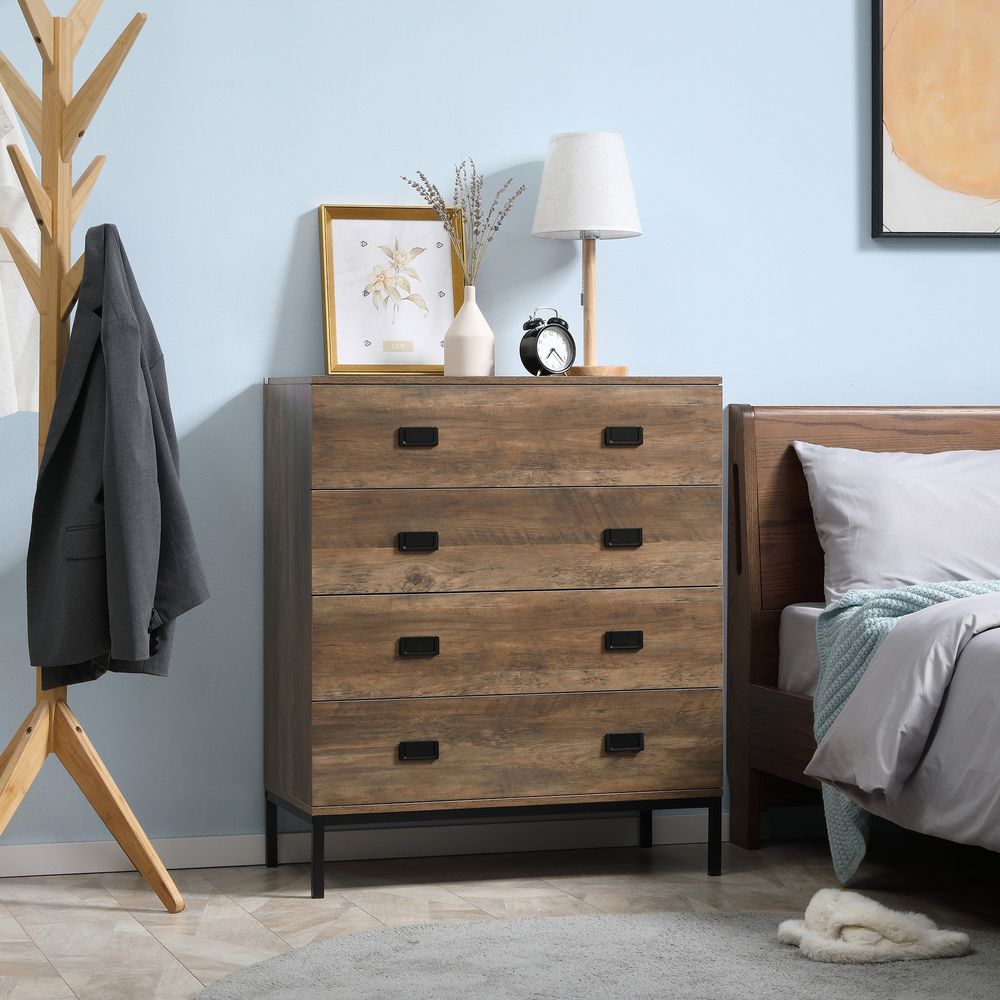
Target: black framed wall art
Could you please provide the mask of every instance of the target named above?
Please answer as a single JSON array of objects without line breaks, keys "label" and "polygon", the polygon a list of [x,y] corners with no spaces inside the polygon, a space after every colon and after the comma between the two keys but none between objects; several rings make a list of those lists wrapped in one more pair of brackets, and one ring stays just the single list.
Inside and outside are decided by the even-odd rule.
[{"label": "black framed wall art", "polygon": [[983,237],[1000,235],[1000,2],[977,0],[872,0],[873,111],[872,116],[872,236],[878,237]]}]

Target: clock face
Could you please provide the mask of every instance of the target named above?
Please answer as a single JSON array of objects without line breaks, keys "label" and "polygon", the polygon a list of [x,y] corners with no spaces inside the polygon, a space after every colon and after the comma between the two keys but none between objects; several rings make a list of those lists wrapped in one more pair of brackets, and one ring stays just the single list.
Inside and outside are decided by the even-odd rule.
[{"label": "clock face", "polygon": [[547,326],[542,329],[537,338],[537,355],[540,363],[549,372],[558,374],[567,370],[573,363],[575,350],[572,340],[568,332],[556,326]]}]

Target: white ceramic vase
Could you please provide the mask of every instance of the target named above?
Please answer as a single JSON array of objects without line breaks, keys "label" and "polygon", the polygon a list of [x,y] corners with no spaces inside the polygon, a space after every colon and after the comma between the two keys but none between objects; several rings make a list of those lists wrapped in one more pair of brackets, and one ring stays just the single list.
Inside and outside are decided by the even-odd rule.
[{"label": "white ceramic vase", "polygon": [[444,336],[444,375],[449,376],[493,376],[495,372],[495,337],[476,301],[476,286],[466,286],[464,302]]}]

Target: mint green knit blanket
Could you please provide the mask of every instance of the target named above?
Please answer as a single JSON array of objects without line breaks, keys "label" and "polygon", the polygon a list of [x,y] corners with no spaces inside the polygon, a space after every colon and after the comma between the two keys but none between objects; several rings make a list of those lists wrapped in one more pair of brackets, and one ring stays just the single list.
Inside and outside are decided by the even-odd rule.
[{"label": "mint green knit blanket", "polygon": [[[814,699],[814,733],[818,744],[825,736],[863,675],[880,644],[902,617],[942,602],[1000,591],[1000,580],[978,582],[962,581],[916,585],[884,590],[852,590],[824,611],[817,623],[817,643],[820,659],[820,676]],[[834,868],[839,881],[844,884],[855,874],[865,856],[871,815],[835,787],[824,781],[822,788],[825,817]]]}]

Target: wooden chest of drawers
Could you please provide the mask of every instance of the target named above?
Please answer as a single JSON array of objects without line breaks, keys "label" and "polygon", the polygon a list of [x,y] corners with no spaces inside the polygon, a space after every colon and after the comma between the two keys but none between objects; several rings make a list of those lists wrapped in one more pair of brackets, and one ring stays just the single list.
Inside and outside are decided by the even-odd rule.
[{"label": "wooden chest of drawers", "polygon": [[718,873],[722,774],[721,387],[719,379],[463,379],[411,376],[329,376],[270,380],[265,384],[265,776],[268,864],[277,864],[276,808],[279,804],[313,823],[313,896],[321,895],[324,828],[403,816],[456,818],[486,810],[639,809],[641,842],[651,842],[651,810],[672,805],[708,805],[711,873]]}]

